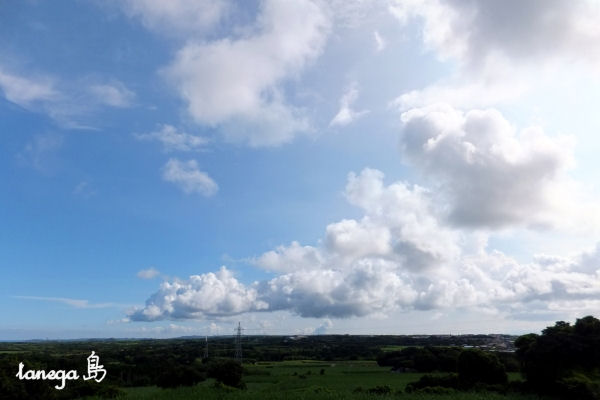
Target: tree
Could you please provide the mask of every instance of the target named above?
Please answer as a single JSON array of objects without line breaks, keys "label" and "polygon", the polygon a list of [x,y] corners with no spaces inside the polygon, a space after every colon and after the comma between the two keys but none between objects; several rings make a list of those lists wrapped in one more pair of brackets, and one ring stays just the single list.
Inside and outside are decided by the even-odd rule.
[{"label": "tree", "polygon": [[208,376],[228,386],[239,388],[244,388],[246,384],[242,381],[243,371],[243,367],[236,361],[228,359],[217,359],[209,361],[208,365]]},{"label": "tree", "polygon": [[[517,353],[522,365],[522,371],[529,385],[537,392],[542,393],[562,394],[566,398],[591,399],[600,399],[600,321],[592,316],[588,316],[577,320],[573,326],[563,321],[558,321],[554,325],[543,330],[541,335],[530,334],[519,337],[515,342]],[[575,392],[577,396],[572,397]]]},{"label": "tree", "polygon": [[464,351],[459,355],[457,367],[460,386],[464,388],[469,388],[479,383],[492,385],[497,384],[507,384],[507,376],[503,365],[495,354],[489,353],[476,349],[469,349]]}]

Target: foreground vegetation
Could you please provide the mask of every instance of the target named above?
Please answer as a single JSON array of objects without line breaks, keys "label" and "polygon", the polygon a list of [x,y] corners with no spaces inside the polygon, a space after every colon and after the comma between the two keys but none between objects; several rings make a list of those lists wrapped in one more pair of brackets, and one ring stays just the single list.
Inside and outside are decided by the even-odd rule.
[{"label": "foreground vegetation", "polygon": [[[213,338],[209,344],[210,357],[205,357],[206,343],[198,338],[168,340],[118,340],[55,342],[0,343],[0,399],[70,399],[74,398],[165,399],[362,399],[385,398],[412,399],[513,399],[518,400],[554,398],[589,400],[600,400],[600,321],[592,317],[584,317],[572,325],[561,321],[543,331],[541,335],[529,334],[515,339],[516,351],[512,351],[512,340],[505,336],[349,336],[249,337],[244,344],[245,363],[241,364],[228,357],[232,352],[232,338]],[[85,371],[86,361],[92,349],[101,357],[101,362],[108,373],[102,382],[78,380],[68,381],[65,390],[54,390],[55,381],[27,381],[16,379],[17,366],[21,361],[30,369],[56,369]]]},{"label": "foreground vegetation", "polygon": [[[215,380],[210,379],[192,387],[182,387],[171,389],[165,389],[157,387],[130,388],[119,398],[136,400],[140,399],[232,399],[353,399],[381,399],[389,398],[422,400],[433,398],[443,400],[447,399],[466,400],[504,400],[508,399],[523,400],[533,400],[539,397],[512,393],[505,395],[499,393],[479,392],[462,393],[458,391],[437,392],[433,394],[429,391],[410,393],[405,392],[407,385],[425,375],[421,373],[395,373],[384,367],[380,367],[374,361],[346,361],[326,363],[312,360],[299,361],[265,362],[245,366],[244,381],[246,385],[246,390],[233,389],[217,384]],[[512,378],[518,380],[521,376],[514,374]]]}]

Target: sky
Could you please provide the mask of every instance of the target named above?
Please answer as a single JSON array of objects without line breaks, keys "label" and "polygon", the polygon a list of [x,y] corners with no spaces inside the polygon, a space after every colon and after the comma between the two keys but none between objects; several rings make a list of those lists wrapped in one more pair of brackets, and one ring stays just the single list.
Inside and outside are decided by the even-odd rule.
[{"label": "sky", "polygon": [[598,314],[600,307],[600,174],[600,112],[600,1],[514,0],[481,2],[473,0],[172,0],[45,1],[0,2],[0,340],[231,335],[240,321],[247,334],[436,334],[537,332],[554,322]]}]

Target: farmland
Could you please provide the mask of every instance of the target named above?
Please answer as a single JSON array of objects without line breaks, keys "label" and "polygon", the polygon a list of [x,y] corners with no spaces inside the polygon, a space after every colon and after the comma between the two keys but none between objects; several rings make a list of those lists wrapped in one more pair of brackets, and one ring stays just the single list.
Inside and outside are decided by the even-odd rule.
[{"label": "farmland", "polygon": [[[269,362],[259,362],[255,365],[245,366],[246,370],[244,377],[247,386],[246,390],[237,390],[215,385],[215,381],[209,380],[192,387],[184,387],[172,389],[162,389],[154,386],[127,389],[120,399],[189,399],[193,398],[210,399],[373,399],[381,398],[415,399],[429,399],[433,395],[426,393],[403,393],[407,384],[417,380],[423,373],[393,373],[387,368],[379,367],[374,361],[355,361],[327,362],[308,360]],[[445,394],[435,394],[435,399],[493,400],[508,399],[538,399],[538,397],[511,394],[507,395],[485,392],[478,392],[467,393],[456,392]],[[392,391],[387,395],[374,393],[373,388],[389,387]],[[518,374],[514,374],[512,378],[519,379]]]},{"label": "farmland", "polygon": [[[191,337],[178,339],[50,341],[40,341],[13,343],[0,343],[0,382],[4,391],[13,390],[6,398],[27,398],[33,394],[39,398],[60,399],[75,398],[166,399],[304,399],[337,398],[362,399],[388,397],[412,399],[428,398],[431,392],[407,393],[406,386],[425,375],[423,371],[393,372],[390,366],[396,362],[411,363],[411,359],[397,359],[399,354],[408,354],[413,357],[424,352],[442,353],[450,351],[454,354],[463,346],[487,348],[504,343],[510,345],[514,338],[507,336],[468,335],[464,336],[372,336],[324,335],[320,336],[246,336],[243,341],[244,361],[241,369],[241,385],[237,388],[224,385],[210,373],[211,361],[233,363],[234,342],[232,337],[213,337],[206,342],[204,338]],[[14,377],[19,362],[42,369],[60,368],[68,370],[75,369],[82,374],[91,350],[96,352],[107,371],[107,378],[102,383],[75,381],[69,381],[65,390],[59,391],[52,388],[53,383],[18,381]],[[435,396],[441,399],[529,399],[525,395],[493,393],[482,391],[461,392],[443,387]],[[435,376],[446,376],[435,363],[424,367]],[[521,380],[519,372],[511,372],[508,377],[513,381]],[[179,371],[189,371],[191,378],[177,375]],[[207,360],[204,356],[206,350],[211,355]],[[417,363],[416,368],[424,368]]]}]

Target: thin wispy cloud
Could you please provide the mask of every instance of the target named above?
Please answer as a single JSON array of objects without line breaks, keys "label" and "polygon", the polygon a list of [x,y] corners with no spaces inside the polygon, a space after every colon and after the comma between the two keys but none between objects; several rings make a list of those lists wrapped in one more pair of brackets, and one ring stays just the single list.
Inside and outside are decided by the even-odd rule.
[{"label": "thin wispy cloud", "polygon": [[27,296],[11,296],[16,299],[39,301],[46,302],[60,303],[67,305],[71,307],[82,309],[112,308],[120,308],[127,307],[127,305],[119,304],[110,302],[104,303],[92,303],[87,300],[82,299],[78,299],[58,297]]},{"label": "thin wispy cloud", "polygon": [[359,93],[358,89],[356,87],[356,83],[353,83],[340,99],[340,108],[338,112],[330,122],[329,126],[344,126],[349,124],[355,121],[370,112],[367,110],[355,111],[352,107],[353,103],[358,99]]},{"label": "thin wispy cloud", "polygon": [[194,135],[178,130],[173,125],[163,124],[159,130],[147,133],[136,134],[134,135],[138,140],[145,141],[156,141],[161,143],[165,151],[170,152],[179,151],[183,152],[194,151],[198,151],[204,149],[209,142],[208,138],[198,135]]},{"label": "thin wispy cloud", "polygon": [[162,176],[163,180],[174,184],[180,188],[184,193],[189,194],[196,193],[208,197],[215,195],[218,190],[218,186],[215,182],[206,172],[200,171],[197,161],[194,160],[182,161],[172,158],[165,165],[162,170]]},{"label": "thin wispy cloud", "polygon": [[138,278],[147,280],[152,279],[158,276],[159,276],[160,272],[161,271],[159,271],[153,267],[150,268],[141,270],[136,274]]},{"label": "thin wispy cloud", "polygon": [[97,102],[104,105],[120,108],[127,108],[133,105],[135,98],[135,93],[125,87],[122,83],[117,81],[118,82],[114,82],[103,84],[94,84],[89,87],[89,92],[95,97]]}]

